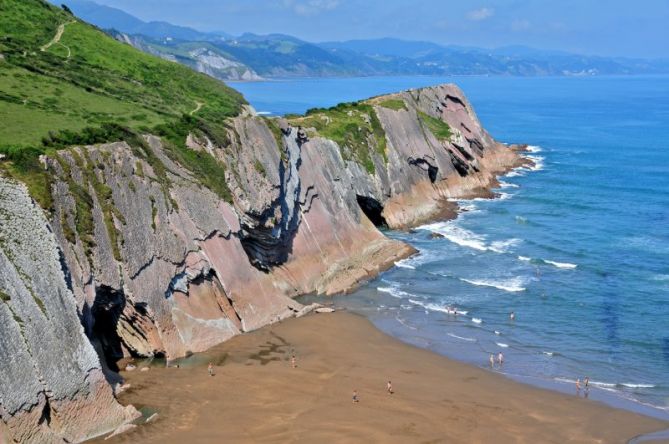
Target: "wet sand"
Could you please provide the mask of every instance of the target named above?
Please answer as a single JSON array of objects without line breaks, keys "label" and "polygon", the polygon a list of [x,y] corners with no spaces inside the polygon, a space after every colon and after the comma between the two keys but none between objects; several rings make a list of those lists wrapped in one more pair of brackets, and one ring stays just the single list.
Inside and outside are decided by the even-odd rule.
[{"label": "wet sand", "polygon": [[[177,368],[152,368],[144,372],[137,370],[123,374],[131,388],[120,396],[121,403],[158,409],[159,419],[104,442],[115,443],[193,443],[248,442],[271,443],[297,442],[460,443],[565,443],[624,443],[634,436],[669,427],[667,423],[580,398],[527,386],[494,374],[403,343],[382,333],[364,318],[344,311],[289,320],[233,339],[197,357],[200,365]],[[215,362],[215,377],[207,374],[207,361]],[[290,356],[293,349],[297,357],[297,368],[292,368]],[[395,394],[386,393],[386,382],[391,379]],[[360,403],[352,403],[352,391],[358,389]]]}]

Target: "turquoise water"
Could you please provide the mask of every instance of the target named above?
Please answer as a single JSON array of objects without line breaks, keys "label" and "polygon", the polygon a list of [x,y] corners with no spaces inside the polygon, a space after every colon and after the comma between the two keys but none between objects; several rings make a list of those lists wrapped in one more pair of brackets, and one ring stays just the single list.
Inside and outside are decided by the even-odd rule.
[{"label": "turquoise water", "polygon": [[[320,79],[234,84],[260,112],[299,113],[316,106],[327,106],[411,87],[455,82],[466,92],[484,126],[497,140],[530,144],[539,166],[533,170],[517,170],[502,178],[501,199],[460,202],[465,211],[457,220],[430,224],[410,233],[388,232],[389,236],[407,241],[420,250],[420,255],[402,262],[349,297],[337,299],[337,303],[367,315],[378,327],[406,341],[481,366],[487,366],[489,353],[505,353],[505,366],[494,369],[517,379],[575,393],[573,380],[589,376],[592,386],[589,397],[615,403],[656,406],[655,413],[669,418],[669,297],[669,77],[574,78],[398,77],[394,78]],[[446,313],[446,305],[467,313],[456,316]],[[516,312],[515,322],[509,319],[510,311]],[[432,240],[432,232],[445,236]]]}]

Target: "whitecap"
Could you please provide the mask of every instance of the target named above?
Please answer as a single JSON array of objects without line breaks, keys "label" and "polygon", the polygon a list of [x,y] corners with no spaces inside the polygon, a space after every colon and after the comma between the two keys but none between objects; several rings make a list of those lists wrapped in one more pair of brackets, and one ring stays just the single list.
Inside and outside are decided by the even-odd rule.
[{"label": "whitecap", "polygon": [[532,260],[530,257],[522,256],[518,256],[518,259],[522,261],[529,262]]},{"label": "whitecap", "polygon": [[[449,308],[438,304],[432,303],[426,303],[413,299],[409,299],[409,302],[413,304],[421,307],[429,311],[440,312],[448,314],[454,314],[453,310],[449,310]],[[469,312],[465,311],[456,310],[455,314],[461,315],[465,315]]]},{"label": "whitecap", "polygon": [[554,356],[554,352],[544,351],[541,353],[543,354],[551,357]]},{"label": "whitecap", "polygon": [[501,332],[496,330],[494,332],[495,335],[501,335]]},{"label": "whitecap", "polygon": [[456,335],[452,333],[447,333],[448,336],[458,339],[470,342],[476,342],[476,340],[475,338],[471,338],[463,337]]},{"label": "whitecap", "polygon": [[490,251],[498,253],[506,253],[509,247],[519,244],[522,240],[514,238],[506,240],[494,241],[489,246],[486,242],[486,237],[461,227],[451,221],[429,224],[418,227],[418,229],[430,231],[441,235],[451,242],[461,246],[481,251]]},{"label": "whitecap", "polygon": [[525,176],[525,173],[522,168],[519,167],[512,170],[505,175],[507,177],[520,177]]},{"label": "whitecap", "polygon": [[377,291],[381,292],[386,293],[396,298],[401,299],[414,296],[413,294],[403,291],[398,288],[393,286],[394,287],[377,287]]},{"label": "whitecap", "polygon": [[527,219],[525,217],[519,216],[515,216],[515,221],[520,224],[525,224],[527,223]]},{"label": "whitecap", "polygon": [[592,385],[604,387],[614,387],[617,385],[614,383],[610,383],[595,381],[590,381],[591,386]]},{"label": "whitecap", "polygon": [[502,348],[508,348],[509,346],[508,344],[499,342],[496,342],[496,346],[497,345]]},{"label": "whitecap", "polygon": [[522,278],[518,277],[513,277],[515,278],[504,280],[498,280],[498,281],[486,279],[475,280],[471,280],[462,278],[460,280],[467,283],[478,286],[484,286],[493,287],[504,291],[511,292],[519,292],[524,291],[527,289],[521,285],[524,283]]},{"label": "whitecap", "polygon": [[544,158],[540,156],[533,156],[527,155],[529,156],[525,156],[532,161],[533,165],[526,167],[529,169],[533,171],[538,171],[543,169],[544,165],[543,160],[544,162]]},{"label": "whitecap", "polygon": [[496,197],[500,200],[506,200],[511,199],[514,195],[509,193],[501,192],[502,193],[498,193]]},{"label": "whitecap", "polygon": [[482,319],[478,318],[472,318],[472,322],[477,324],[481,324],[483,322]]},{"label": "whitecap", "polygon": [[573,269],[577,268],[577,264],[567,263],[563,263],[554,261],[546,260],[544,258],[543,262],[554,266],[558,268],[565,269]]},{"label": "whitecap", "polygon": [[506,253],[509,247],[517,245],[522,242],[521,239],[513,238],[508,240],[500,241],[494,241],[488,248],[488,250],[499,253]]},{"label": "whitecap", "polygon": [[499,181],[499,187],[502,188],[519,188],[519,185],[505,182],[501,181]]},{"label": "whitecap", "polygon": [[656,386],[653,384],[646,384],[642,383],[638,384],[630,383],[623,383],[619,385],[621,385],[628,388],[653,388]]},{"label": "whitecap", "polygon": [[470,213],[475,212],[481,212],[475,204],[467,204],[465,205],[460,205],[460,209],[461,211]]},{"label": "whitecap", "polygon": [[544,150],[539,146],[533,145],[528,145],[526,148],[527,151],[533,153],[538,153]]},{"label": "whitecap", "polygon": [[270,111],[259,111],[255,113],[258,115],[269,115],[274,114]]},{"label": "whitecap", "polygon": [[482,251],[486,251],[487,247],[484,241],[484,237],[449,222],[443,223],[435,223],[422,226],[419,229],[429,230],[442,235],[450,241],[458,245]]},{"label": "whitecap", "polygon": [[406,259],[404,260],[397,261],[393,264],[398,267],[403,268],[414,270],[416,269],[416,267],[407,263],[406,264]]}]

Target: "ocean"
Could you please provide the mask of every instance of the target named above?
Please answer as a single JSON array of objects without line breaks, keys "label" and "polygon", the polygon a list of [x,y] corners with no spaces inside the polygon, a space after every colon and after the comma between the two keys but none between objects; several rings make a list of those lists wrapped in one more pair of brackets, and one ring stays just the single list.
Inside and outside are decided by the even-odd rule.
[{"label": "ocean", "polygon": [[[485,127],[498,141],[529,144],[536,168],[516,170],[502,177],[497,200],[460,200],[462,214],[455,220],[434,222],[408,232],[387,231],[386,235],[413,244],[421,253],[404,261],[350,295],[335,299],[335,304],[365,315],[379,328],[401,340],[488,369],[490,354],[504,353],[504,364],[493,369],[514,379],[577,395],[574,382],[587,376],[590,382],[589,398],[669,419],[669,76],[655,77],[570,77],[550,78],[478,77],[398,77],[284,80],[253,83],[233,83],[259,112],[272,114],[301,113],[312,107],[321,107],[405,89],[451,82],[461,86]],[[448,314],[448,307],[457,307],[459,315]]]}]

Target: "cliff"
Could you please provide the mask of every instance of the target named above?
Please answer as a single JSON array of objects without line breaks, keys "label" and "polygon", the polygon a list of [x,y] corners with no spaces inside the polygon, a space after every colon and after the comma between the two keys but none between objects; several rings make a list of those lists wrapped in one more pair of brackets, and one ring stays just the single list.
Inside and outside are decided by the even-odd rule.
[{"label": "cliff", "polygon": [[50,179],[53,207],[48,219],[28,198],[24,187],[3,178],[0,190],[0,214],[3,218],[0,285],[1,360],[11,364],[0,369],[0,411],[5,435],[17,441],[77,441],[113,429],[131,416],[114,401],[111,386],[117,388],[116,361],[123,356],[162,356],[173,359],[206,349],[231,337],[296,314],[303,308],[292,298],[307,293],[330,294],[345,292],[415,251],[408,245],[386,238],[375,225],[404,228],[441,215],[451,198],[487,193],[498,174],[522,163],[516,150],[494,141],[481,126],[470,104],[456,86],[447,85],[399,93],[327,110],[315,110],[302,117],[274,120],[258,117],[250,110],[226,121],[222,132],[191,131],[186,141],[187,155],[212,157],[225,169],[193,172],[168,140],[151,135],[121,142],[67,148],[42,156],[41,162]]}]

